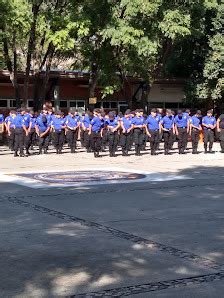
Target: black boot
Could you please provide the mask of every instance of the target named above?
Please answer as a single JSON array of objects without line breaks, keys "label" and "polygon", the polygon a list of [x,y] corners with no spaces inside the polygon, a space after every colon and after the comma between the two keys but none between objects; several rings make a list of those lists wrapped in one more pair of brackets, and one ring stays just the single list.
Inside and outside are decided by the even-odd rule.
[{"label": "black boot", "polygon": [[137,156],[141,156],[140,150],[141,150],[140,146],[138,146],[137,152]]},{"label": "black boot", "polygon": [[209,144],[209,153],[214,153],[213,149],[212,151],[213,144]]},{"label": "black boot", "polygon": [[16,152],[15,150],[14,157],[18,157],[19,156],[17,152],[17,150]]},{"label": "black boot", "polygon": [[26,149],[26,156],[30,156],[31,155],[28,149]]},{"label": "black boot", "polygon": [[155,150],[151,150],[151,155],[156,155]]},{"label": "black boot", "polygon": [[47,148],[44,149],[44,154],[48,154]]},{"label": "black boot", "polygon": [[41,155],[42,153],[42,149],[39,149],[39,150],[38,154]]},{"label": "black boot", "polygon": [[19,157],[20,156],[21,157],[25,157],[25,155],[23,151],[20,151]]},{"label": "black boot", "polygon": [[94,152],[94,157],[96,158],[100,157],[99,154],[99,152]]}]

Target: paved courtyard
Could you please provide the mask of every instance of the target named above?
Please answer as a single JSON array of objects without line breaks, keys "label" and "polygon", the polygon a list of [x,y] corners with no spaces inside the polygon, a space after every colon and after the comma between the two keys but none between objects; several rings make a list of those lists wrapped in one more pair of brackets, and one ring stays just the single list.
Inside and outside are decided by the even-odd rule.
[{"label": "paved courtyard", "polygon": [[79,149],[80,153],[56,155],[52,149],[48,155],[33,155],[28,158],[14,158],[5,146],[0,148],[0,297],[138,297],[212,297],[224,297],[224,154],[219,153],[219,144],[215,144],[214,148],[217,153],[193,155],[189,152],[185,155],[180,156],[174,152],[171,156],[151,156],[145,152],[141,157],[134,156],[110,158],[104,153],[102,158],[94,159],[92,154],[88,154]]}]

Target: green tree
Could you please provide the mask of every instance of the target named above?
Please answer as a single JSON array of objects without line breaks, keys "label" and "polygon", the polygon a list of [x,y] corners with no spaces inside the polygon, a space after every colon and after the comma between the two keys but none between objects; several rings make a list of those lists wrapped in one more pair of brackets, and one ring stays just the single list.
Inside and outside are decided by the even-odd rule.
[{"label": "green tree", "polygon": [[200,42],[201,50],[200,56],[197,57],[192,65],[191,79],[186,88],[186,103],[192,106],[203,105],[209,108],[222,104],[224,88],[224,40],[222,31],[223,25],[224,5],[218,1],[214,1],[212,6],[208,6],[205,30],[203,36],[204,42]]}]

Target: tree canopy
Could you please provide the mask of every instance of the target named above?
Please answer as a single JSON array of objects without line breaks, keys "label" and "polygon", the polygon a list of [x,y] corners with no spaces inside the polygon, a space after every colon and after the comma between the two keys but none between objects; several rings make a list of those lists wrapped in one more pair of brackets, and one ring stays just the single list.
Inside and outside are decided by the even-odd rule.
[{"label": "tree canopy", "polygon": [[[23,105],[28,101],[29,79],[31,72],[35,77],[33,88],[33,96],[37,109],[47,97],[46,89],[49,78],[49,72],[52,68],[89,70],[89,97],[94,97],[97,83],[103,87],[102,96],[110,95],[116,90],[124,88],[130,76],[135,76],[143,78],[147,84],[149,91],[155,79],[163,77],[181,77],[188,78],[188,84],[186,88],[186,101],[193,105],[199,101],[204,102],[219,102],[223,96],[223,58],[224,54],[223,21],[224,4],[217,0],[190,0],[186,1],[150,0],[39,0],[0,0],[0,42],[1,56],[0,67],[9,71],[11,80],[14,87],[18,107],[23,99]],[[22,94],[18,86],[18,71],[23,71],[25,76]],[[128,105],[132,105],[131,98]]]}]

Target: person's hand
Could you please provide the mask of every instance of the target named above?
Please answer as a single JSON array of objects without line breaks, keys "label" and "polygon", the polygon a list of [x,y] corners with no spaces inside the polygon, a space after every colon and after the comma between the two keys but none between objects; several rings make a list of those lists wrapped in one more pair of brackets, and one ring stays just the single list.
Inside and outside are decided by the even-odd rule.
[{"label": "person's hand", "polygon": [[221,129],[219,128],[217,128],[217,132],[221,132]]},{"label": "person's hand", "polygon": [[122,131],[124,134],[126,132],[124,128]]}]

